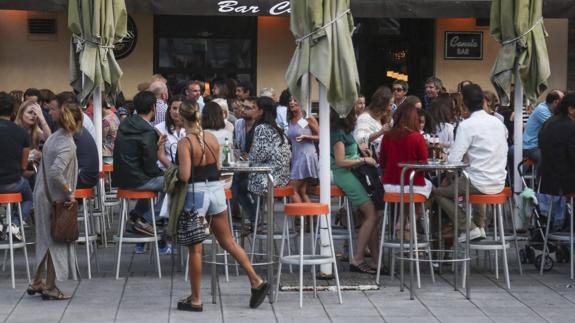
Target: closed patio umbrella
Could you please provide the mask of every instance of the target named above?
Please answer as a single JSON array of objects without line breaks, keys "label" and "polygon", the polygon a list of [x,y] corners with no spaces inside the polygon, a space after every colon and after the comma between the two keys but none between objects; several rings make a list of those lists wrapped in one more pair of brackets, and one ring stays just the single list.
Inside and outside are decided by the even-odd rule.
[{"label": "closed patio umbrella", "polygon": [[[330,134],[329,123],[331,106],[337,111],[340,116],[345,116],[352,111],[359,92],[359,80],[351,36],[353,29],[353,19],[349,8],[350,0],[311,0],[305,1],[291,0],[291,29],[297,42],[297,46],[290,64],[286,73],[286,78],[291,92],[304,106],[309,102],[311,75],[319,81],[319,112],[320,134],[319,150],[320,178],[320,202],[330,205]],[[329,247],[326,230],[321,230],[321,255],[329,255]],[[331,276],[332,270],[331,265],[321,265],[321,273]],[[322,223],[320,227],[324,228],[330,223]]]},{"label": "closed patio umbrella", "polygon": [[68,26],[72,33],[70,52],[70,80],[72,86],[79,94],[79,98],[84,104],[89,96],[93,94],[94,115],[93,119],[96,131],[96,141],[100,163],[100,172],[102,169],[102,102],[101,97],[102,91],[109,102],[114,102],[115,97],[120,91],[119,80],[123,73],[114,56],[113,46],[127,35],[127,14],[124,0],[68,0]]},{"label": "closed patio umbrella", "polygon": [[492,71],[491,81],[500,97],[502,105],[508,105],[510,101],[511,87],[514,82],[514,110],[515,114],[514,123],[514,190],[517,194],[523,189],[519,177],[517,166],[522,159],[522,130],[523,92],[528,100],[535,101],[547,88],[547,81],[550,75],[549,59],[545,39],[546,34],[543,23],[542,11],[543,7],[543,0],[493,0],[491,10],[491,34],[502,46]]}]

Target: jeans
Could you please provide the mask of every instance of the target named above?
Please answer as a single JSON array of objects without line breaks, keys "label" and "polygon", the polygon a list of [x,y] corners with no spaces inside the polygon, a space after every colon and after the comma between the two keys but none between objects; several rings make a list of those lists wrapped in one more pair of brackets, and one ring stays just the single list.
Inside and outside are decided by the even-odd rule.
[{"label": "jeans", "polygon": [[[14,183],[8,184],[0,184],[0,193],[21,193],[23,201],[21,202],[22,216],[24,221],[28,221],[33,205],[33,195],[29,183],[27,179],[22,176],[19,181]],[[12,215],[12,223],[19,225],[20,223],[19,218],[17,214],[17,208]]]},{"label": "jeans", "polygon": [[154,207],[154,215],[152,215],[149,205],[149,199],[142,200],[138,200],[134,209],[138,215],[143,217],[148,223],[152,223],[155,219],[159,217],[160,212],[162,203],[165,196],[165,192],[163,192],[164,184],[164,176],[159,176],[149,180],[149,181],[142,185],[131,190],[138,191],[151,191],[158,192],[159,196]]},{"label": "jeans", "polygon": [[256,197],[247,191],[248,182],[248,178],[247,174],[239,174],[234,175],[231,189],[233,198],[242,208],[247,214],[248,219],[252,224],[255,220],[256,214]]}]

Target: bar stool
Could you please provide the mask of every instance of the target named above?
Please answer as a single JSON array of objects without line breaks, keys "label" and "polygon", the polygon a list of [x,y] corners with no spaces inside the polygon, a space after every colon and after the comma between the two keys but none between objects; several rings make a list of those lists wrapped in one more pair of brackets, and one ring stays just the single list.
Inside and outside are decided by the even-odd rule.
[{"label": "bar stool", "polygon": [[[512,228],[511,232],[512,234],[511,236],[507,235],[505,237],[507,241],[513,241],[515,246],[515,250],[519,271],[519,272],[522,277],[523,273],[520,254],[519,241],[524,241],[528,239],[522,238],[517,235],[515,218],[515,214],[512,200],[513,194],[511,187],[506,186],[502,192],[506,196],[507,202],[511,211],[510,214]],[[505,216],[504,218],[504,225],[505,223]]]},{"label": "bar stool", "polygon": [[158,278],[161,278],[161,270],[159,254],[158,239],[157,229],[155,221],[152,221],[154,236],[152,237],[143,236],[129,233],[125,233],[125,224],[127,220],[128,210],[128,200],[135,200],[148,199],[150,204],[151,211],[154,212],[154,200],[157,196],[157,192],[145,191],[133,191],[125,189],[118,189],[117,196],[121,201],[121,215],[118,235],[114,235],[114,240],[117,244],[116,279],[119,279],[120,264],[122,247],[123,243],[154,243],[158,274]]},{"label": "bar stool", "polygon": [[[346,212],[347,229],[343,228],[332,228],[332,234],[334,240],[347,240],[348,242],[349,253],[348,255],[349,259],[354,259],[354,249],[353,245],[354,237],[354,228],[355,228],[351,210],[351,203],[347,197],[344,191],[340,189],[337,185],[331,185],[330,190],[330,197],[332,198],[337,197],[339,200],[339,208],[344,207]],[[318,197],[320,194],[320,187],[318,186],[315,190],[315,193]],[[319,240],[319,235],[316,230],[316,236]]]},{"label": "bar stool", "polygon": [[78,199],[82,199],[82,216],[78,217],[78,221],[83,221],[84,225],[84,234],[78,237],[77,242],[84,242],[86,247],[87,267],[88,275],[88,279],[91,279],[91,244],[94,243],[93,249],[97,268],[99,272],[99,265],[97,251],[97,246],[96,242],[98,238],[97,234],[93,231],[93,215],[92,208],[90,205],[90,200],[94,197],[94,193],[92,188],[87,188],[85,189],[78,189],[74,192],[74,196]]},{"label": "bar stool", "polygon": [[[116,196],[117,190],[112,187],[111,180],[111,175],[113,171],[113,165],[104,163],[103,166],[103,172],[108,180],[109,186],[108,184],[108,189],[109,193],[106,193],[105,188],[103,189],[104,195],[104,203],[103,203],[106,208],[106,221],[110,230],[111,228],[113,215],[112,208],[120,205],[120,201]],[[106,183],[103,181],[104,185]]]},{"label": "bar stool", "polygon": [[[15,288],[14,249],[23,249],[25,260],[26,269],[28,281],[30,284],[30,273],[28,257],[27,253],[25,231],[24,231],[21,207],[22,197],[21,193],[2,193],[0,196],[0,205],[5,204],[7,205],[6,210],[6,216],[8,228],[8,241],[4,240],[0,240],[0,250],[9,251],[10,257],[10,264],[12,288]],[[22,241],[18,242],[14,242],[13,234],[11,229],[12,225],[12,204],[17,204],[19,220],[20,220],[20,230],[22,234]]]},{"label": "bar stool", "polygon": [[[525,180],[529,179],[531,184],[531,188],[536,191],[536,185],[537,175],[536,171],[535,162],[530,159],[526,158],[522,160],[522,161],[518,166],[521,170],[521,174],[525,174],[524,177]],[[526,175],[526,170],[531,167],[532,172],[530,175]]]},{"label": "bar stool", "polygon": [[[284,218],[280,251],[279,256],[279,262],[275,295],[276,301],[279,290],[282,268],[282,264],[299,265],[299,285],[300,307],[303,308],[303,265],[312,265],[312,273],[314,292],[314,297],[317,297],[316,278],[315,266],[323,264],[333,264],[334,272],[338,295],[339,303],[342,304],[342,297],[339,280],[338,271],[333,243],[331,226],[327,226],[329,244],[330,244],[330,256],[316,255],[314,238],[312,233],[310,241],[311,247],[311,254],[304,254],[304,228],[305,224],[304,217],[308,216],[313,217],[324,216],[327,224],[328,222],[329,207],[327,204],[315,203],[289,203],[284,206]],[[300,217],[301,223],[299,237],[299,255],[290,255],[284,256],[284,248],[286,240],[289,240],[288,217]],[[314,232],[313,227],[313,221],[310,221],[310,232]]]},{"label": "bar stool", "polygon": [[573,217],[574,215],[573,211],[574,203],[575,193],[571,193],[564,195],[569,201],[567,207],[570,226],[570,232],[559,232],[549,233],[549,228],[551,224],[552,210],[553,203],[550,203],[549,212],[547,216],[547,222],[546,233],[544,239],[544,244],[543,253],[541,257],[540,271],[540,275],[544,274],[543,273],[545,257],[548,251],[546,252],[548,248],[548,240],[555,241],[562,244],[569,244],[570,262],[570,279],[573,280],[574,278],[574,252],[573,248],[574,240],[574,221]]},{"label": "bar stool", "polygon": [[[267,230],[271,229],[274,230],[273,238],[274,242],[282,239],[282,232],[277,231],[273,228],[267,228],[264,230],[258,232],[258,224],[261,220],[259,214],[261,202],[262,197],[258,196],[257,200],[256,209],[256,216],[254,224],[253,233],[253,237],[250,256],[250,261],[253,262],[253,259],[256,252],[255,247],[257,240],[260,245],[260,254],[262,247],[262,241],[267,241],[268,237],[267,234]],[[294,189],[290,185],[285,187],[274,187],[274,198],[281,198],[286,206],[288,198],[294,196]],[[290,240],[295,239],[296,235],[295,230],[293,230],[293,221],[291,221],[292,229],[291,233],[288,229],[288,236],[289,238],[287,242],[288,254],[291,255],[291,249]],[[291,265],[290,267],[290,273],[291,271]]]},{"label": "bar stool", "polygon": [[[390,226],[393,229],[395,225],[399,220],[399,203],[401,203],[401,193],[390,193],[386,192],[384,195],[385,208],[384,206],[384,217],[382,222],[378,264],[376,276],[376,284],[379,284],[382,262],[383,248],[393,249],[401,249],[401,243],[394,231],[391,237],[386,238],[386,226]],[[417,221],[415,221],[415,207],[412,207],[413,214],[410,214],[411,230],[413,245],[416,247],[415,258],[419,259],[419,255],[418,249],[422,249],[428,254],[429,260],[430,270],[432,281],[435,282],[429,235],[429,221],[427,213],[424,211],[424,227],[425,237],[424,241],[419,242],[417,235]],[[415,193],[413,195],[413,203],[419,203],[423,207],[427,199],[424,195]],[[395,270],[395,252],[391,252],[390,279],[393,279]],[[421,288],[420,270],[419,265],[419,260],[415,262],[416,267],[416,271],[418,288]],[[391,224],[390,223],[389,208],[390,204],[394,204],[395,206]],[[410,193],[404,193],[403,197],[404,203],[410,202]],[[404,241],[403,248],[411,249],[412,241]]]},{"label": "bar stool", "polygon": [[[508,263],[507,254],[507,250],[510,246],[505,236],[505,232],[503,222],[503,206],[506,202],[508,198],[504,192],[496,194],[469,194],[470,209],[472,205],[491,205],[493,209],[494,218],[494,240],[487,239],[479,241],[469,241],[470,250],[489,251],[494,250],[495,254],[496,279],[499,279],[498,256],[498,250],[502,250],[504,270],[504,272],[507,289],[511,288],[510,284]],[[464,275],[468,271],[464,270]],[[499,230],[499,236],[497,233]]]}]

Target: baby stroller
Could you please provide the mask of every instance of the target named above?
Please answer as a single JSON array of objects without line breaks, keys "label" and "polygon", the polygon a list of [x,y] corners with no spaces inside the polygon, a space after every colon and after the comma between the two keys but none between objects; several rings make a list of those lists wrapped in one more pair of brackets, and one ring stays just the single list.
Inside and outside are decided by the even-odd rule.
[{"label": "baby stroller", "polygon": [[520,195],[524,202],[525,209],[530,209],[528,218],[529,226],[528,230],[529,234],[529,241],[523,250],[520,251],[521,263],[533,263],[537,270],[540,270],[541,264],[541,257],[545,257],[543,268],[544,271],[548,271],[552,269],[557,258],[557,246],[549,241],[547,244],[547,250],[543,250],[545,231],[545,227],[541,224],[547,222],[542,219],[539,205],[535,191],[527,186],[524,174],[522,172],[522,162],[518,165],[520,177],[525,188]]}]

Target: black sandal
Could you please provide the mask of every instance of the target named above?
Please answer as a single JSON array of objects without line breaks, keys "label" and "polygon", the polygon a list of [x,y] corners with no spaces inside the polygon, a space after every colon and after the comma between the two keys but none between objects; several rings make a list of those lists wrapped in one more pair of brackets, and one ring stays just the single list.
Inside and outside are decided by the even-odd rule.
[{"label": "black sandal", "polygon": [[196,312],[203,312],[203,304],[196,305],[191,303],[191,297],[193,296],[189,295],[186,299],[179,300],[177,304],[177,308],[178,310]]},{"label": "black sandal", "polygon": [[362,264],[357,265],[357,266],[350,263],[350,272],[354,272],[366,274],[376,274],[376,270],[374,270],[365,262],[360,263]]},{"label": "black sandal", "polygon": [[265,281],[263,281],[258,287],[254,288],[251,289],[251,296],[249,306],[254,309],[260,306],[263,302],[269,291],[270,287],[269,283]]},{"label": "black sandal", "polygon": [[28,295],[32,296],[36,294],[42,294],[43,290],[44,290],[44,286],[43,285],[40,287],[34,287],[34,285],[32,284],[30,284],[27,289],[26,291]]}]

